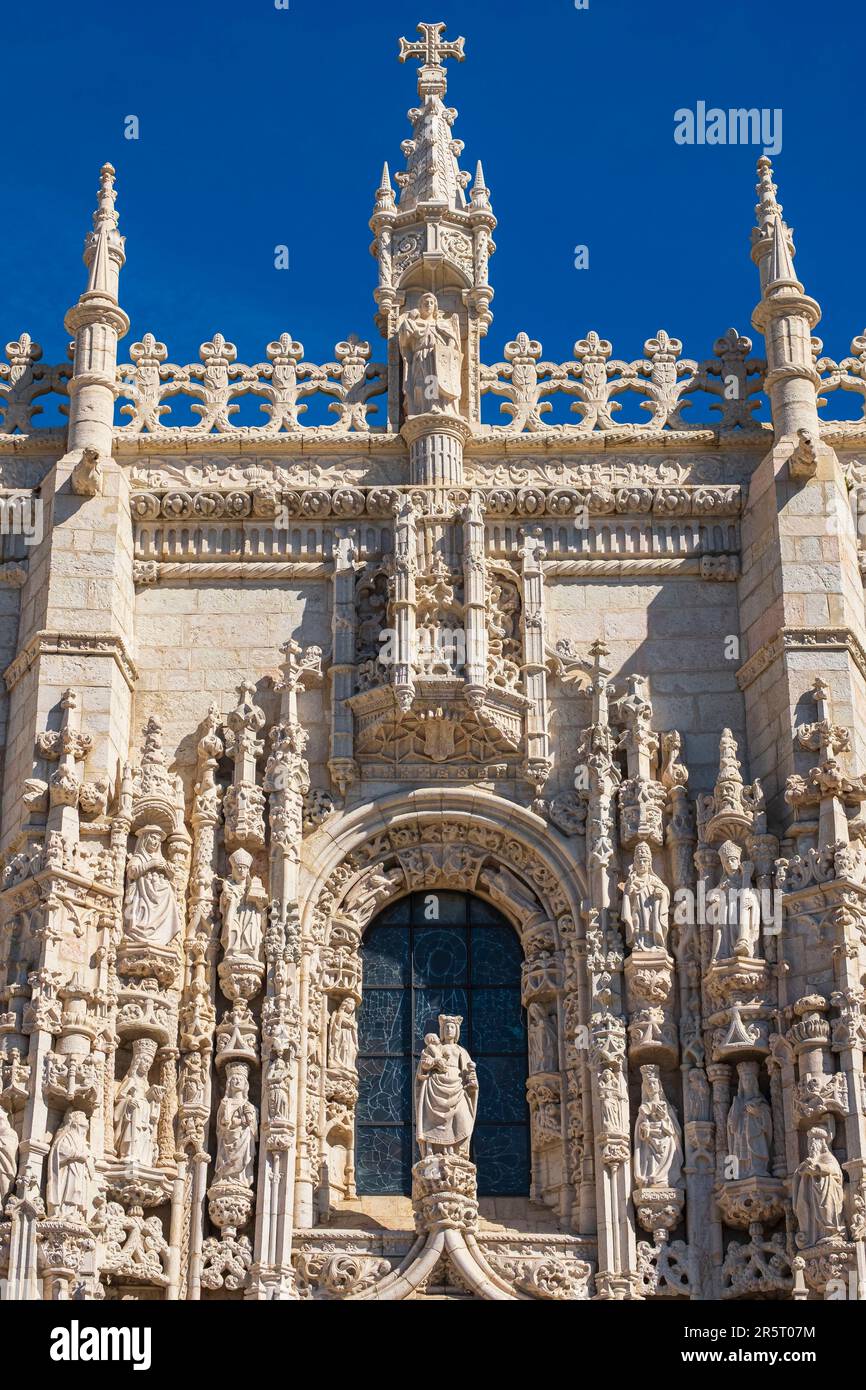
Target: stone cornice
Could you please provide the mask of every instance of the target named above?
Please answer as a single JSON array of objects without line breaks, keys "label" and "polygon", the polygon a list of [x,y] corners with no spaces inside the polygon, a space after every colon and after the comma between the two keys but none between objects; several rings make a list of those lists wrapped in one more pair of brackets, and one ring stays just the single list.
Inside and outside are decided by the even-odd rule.
[{"label": "stone cornice", "polygon": [[109,656],[113,658],[129,688],[133,689],[138,677],[138,672],[124,640],[119,635],[109,634],[63,633],[55,631],[43,630],[35,634],[4,671],[5,688],[10,692],[36,660],[46,655]]},{"label": "stone cornice", "polygon": [[[475,428],[465,443],[465,457],[511,454],[529,455],[574,452],[600,453],[629,447],[663,454],[709,449],[764,452],[772,441],[773,431],[769,423],[757,422],[755,429],[722,431],[712,426],[682,430],[660,430],[639,426],[621,427],[606,431],[582,432],[572,426],[550,427],[540,432],[513,432],[492,425]],[[408,447],[402,435],[393,432],[335,430],[331,427],[308,427],[293,433],[263,433],[252,428],[229,433],[194,434],[175,428],[133,435],[115,429],[112,456],[120,463],[148,454],[206,455],[263,453],[270,456],[329,455],[336,450],[347,453],[408,456]],[[0,453],[19,436],[0,436]]]},{"label": "stone cornice", "polygon": [[866,650],[851,629],[843,626],[807,627],[783,627],[774,637],[760,647],[737,671],[736,676],[739,688],[744,691],[769,667],[781,656],[793,651],[847,651],[861,675],[866,681]]}]

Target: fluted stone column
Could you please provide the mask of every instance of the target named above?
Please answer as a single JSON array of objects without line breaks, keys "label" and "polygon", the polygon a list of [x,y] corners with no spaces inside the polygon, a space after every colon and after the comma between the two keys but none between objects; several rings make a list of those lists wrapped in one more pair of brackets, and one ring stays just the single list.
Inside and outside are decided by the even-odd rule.
[{"label": "fluted stone column", "polygon": [[401,431],[409,446],[410,483],[417,486],[443,487],[463,486],[463,458],[464,446],[471,434],[470,426],[460,417],[443,414],[428,414],[408,418]]}]

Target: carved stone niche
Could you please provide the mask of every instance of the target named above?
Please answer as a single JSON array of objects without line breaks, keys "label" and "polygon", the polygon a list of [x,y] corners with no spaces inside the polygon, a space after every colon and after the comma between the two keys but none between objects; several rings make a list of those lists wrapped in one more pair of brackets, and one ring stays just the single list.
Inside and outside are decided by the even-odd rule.
[{"label": "carved stone niche", "polygon": [[772,983],[771,968],[765,960],[741,958],[715,962],[706,974],[706,997],[713,1010],[706,1021],[713,1027],[713,1059],[717,1061],[740,1060],[765,1056],[769,1051],[771,1010],[767,1002]]},{"label": "carved stone niche", "polygon": [[[535,932],[532,942],[524,940],[524,946],[527,956],[521,968],[522,1004],[527,1010],[532,1002],[553,999],[560,993],[563,987],[563,969],[561,952],[545,948],[553,945],[554,937],[553,923],[542,925],[550,927],[549,936]],[[530,957],[530,949],[533,945],[536,949]]]},{"label": "carved stone niche", "polygon": [[848,1108],[847,1085],[844,1075],[833,1071],[834,1064],[831,1052],[831,1027],[827,1016],[829,1003],[821,994],[802,996],[794,1005],[795,1021],[787,1032],[787,1039],[796,1055],[799,1078],[794,1094],[795,1113],[799,1129],[807,1129],[819,1121],[824,1114],[845,1115]]},{"label": "carved stone niche", "polygon": [[328,943],[321,949],[322,986],[327,994],[340,995],[352,995],[360,1006],[361,992],[360,932],[356,923],[350,919],[338,915],[332,923]]},{"label": "carved stone niche", "polygon": [[116,1027],[119,1038],[124,1042],[139,1036],[153,1038],[162,1046],[174,1045],[177,1034],[177,998],[161,990],[156,978],[147,977],[127,985],[119,991]]},{"label": "carved stone niche", "polygon": [[169,1196],[172,1184],[168,1176],[159,1166],[158,1130],[162,1106],[168,1104],[165,1086],[151,1082],[151,1074],[161,1066],[157,1058],[157,1043],[151,1036],[134,1037],[128,1056],[118,1053],[119,1076],[114,1095],[113,1112],[109,1120],[113,1128],[114,1156],[107,1160],[105,1170],[108,1190],[127,1207],[138,1208],[157,1206]]},{"label": "carved stone niche", "polygon": [[663,1066],[676,1064],[678,1054],[677,1031],[672,1012],[674,986],[673,979],[673,959],[664,951],[633,950],[625,962],[626,999],[629,1012],[628,1043],[629,1060],[633,1063],[656,1063]]}]

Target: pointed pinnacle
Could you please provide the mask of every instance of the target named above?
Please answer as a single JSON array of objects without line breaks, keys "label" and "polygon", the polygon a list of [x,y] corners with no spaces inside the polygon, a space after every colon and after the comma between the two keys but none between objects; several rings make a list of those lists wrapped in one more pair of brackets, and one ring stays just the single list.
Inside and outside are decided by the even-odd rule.
[{"label": "pointed pinnacle", "polygon": [[100,185],[97,197],[97,209],[94,215],[94,227],[98,226],[97,221],[110,221],[111,225],[117,225],[118,217],[115,210],[116,192],[114,183],[116,170],[108,161],[100,168]]},{"label": "pointed pinnacle", "polygon": [[391,181],[389,166],[386,160],[383,166],[380,184],[376,191],[376,200],[375,213],[395,210],[396,206],[394,192]]},{"label": "pointed pinnacle", "polygon": [[760,197],[755,209],[758,225],[763,229],[773,217],[781,217],[783,209],[776,199],[777,187],[772,178],[773,172],[771,160],[766,156],[762,156],[756,164],[760,182],[756,185],[756,191]]},{"label": "pointed pinnacle", "polygon": [[474,182],[470,194],[470,210],[490,210],[489,190],[486,185],[481,160],[477,162]]}]

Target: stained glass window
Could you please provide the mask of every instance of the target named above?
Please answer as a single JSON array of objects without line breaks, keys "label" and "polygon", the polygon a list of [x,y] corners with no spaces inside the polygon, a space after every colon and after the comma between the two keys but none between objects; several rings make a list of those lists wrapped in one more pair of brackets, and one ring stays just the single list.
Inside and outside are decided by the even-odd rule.
[{"label": "stained glass window", "polygon": [[357,1107],[356,1180],[359,1194],[411,1194],[411,1165],[417,1157],[413,1095],[414,1078],[425,1033],[438,1033],[439,1013],[462,1015],[461,1041],[477,1064],[480,1102],[472,1145],[480,1196],[528,1194],[530,1164],[528,1114],[525,1095],[527,1030],[520,998],[521,946],[514,930],[497,908],[467,894],[444,892],[411,894],[390,905],[370,925],[363,941],[363,999],[359,1016],[359,1095]]}]

